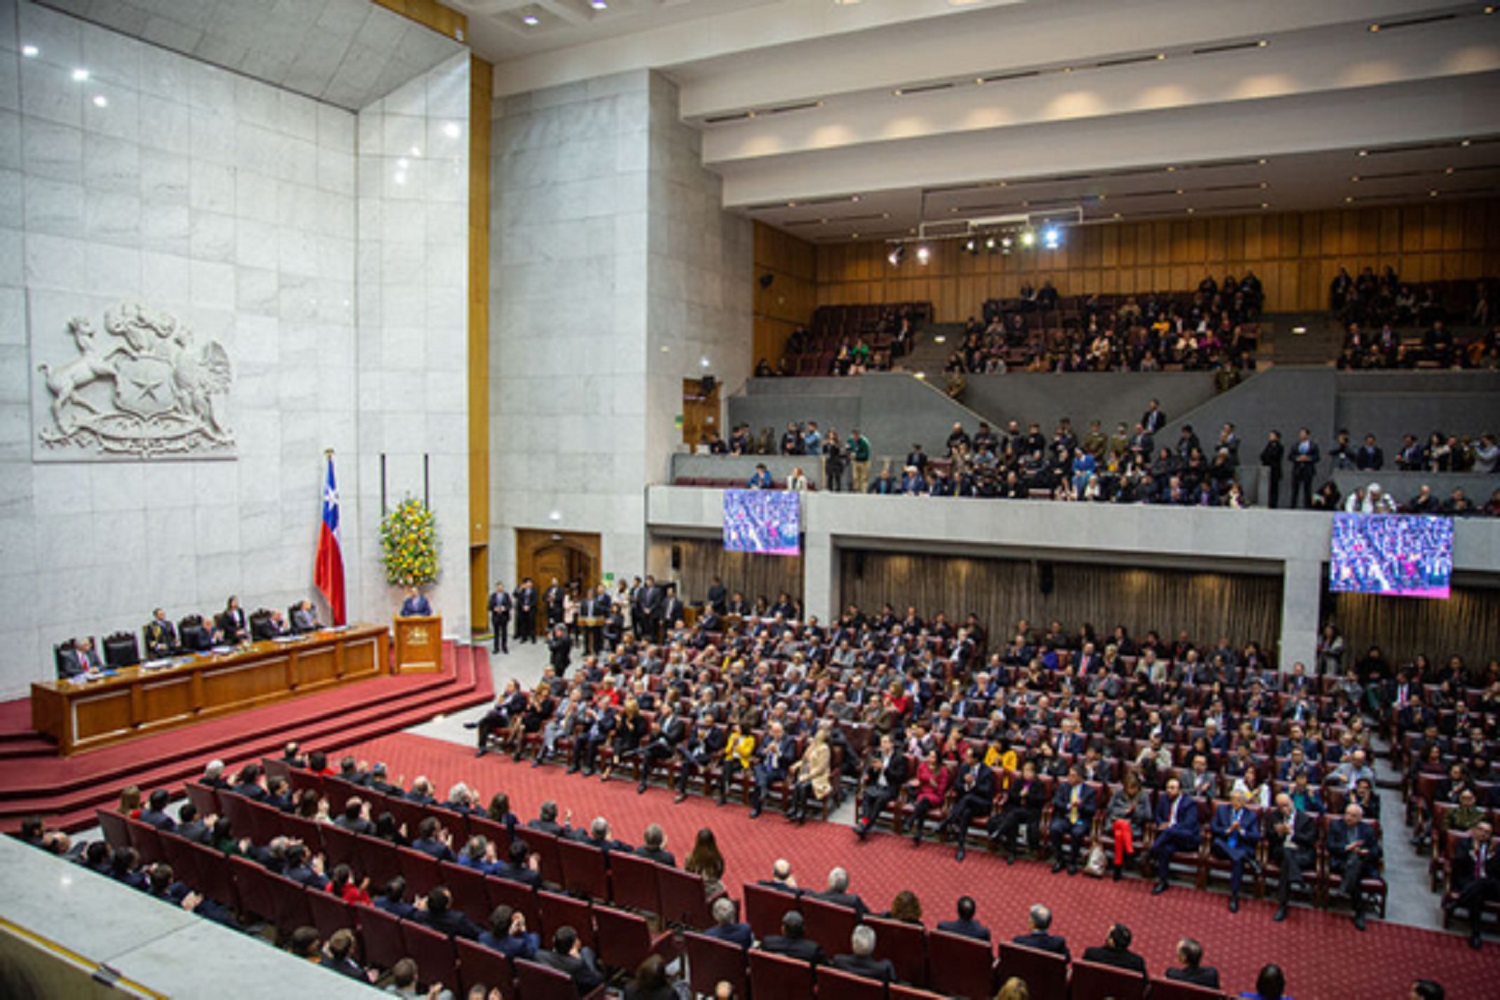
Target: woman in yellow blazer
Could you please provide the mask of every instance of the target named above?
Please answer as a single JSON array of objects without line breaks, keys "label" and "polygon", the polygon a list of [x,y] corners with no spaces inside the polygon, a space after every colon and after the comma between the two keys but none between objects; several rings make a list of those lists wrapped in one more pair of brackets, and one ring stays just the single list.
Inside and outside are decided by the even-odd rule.
[{"label": "woman in yellow blazer", "polygon": [[748,781],[752,771],[756,742],[754,735],[746,730],[739,722],[732,722],[726,742],[720,778],[720,786],[717,802],[721,806],[725,804],[731,780],[738,775],[744,775]]},{"label": "woman in yellow blazer", "polygon": [[800,825],[805,822],[810,798],[822,802],[832,791],[830,776],[831,750],[828,743],[828,729],[829,723],[825,721],[819,725],[802,756],[789,770],[789,775],[794,781],[792,800],[787,817]]}]

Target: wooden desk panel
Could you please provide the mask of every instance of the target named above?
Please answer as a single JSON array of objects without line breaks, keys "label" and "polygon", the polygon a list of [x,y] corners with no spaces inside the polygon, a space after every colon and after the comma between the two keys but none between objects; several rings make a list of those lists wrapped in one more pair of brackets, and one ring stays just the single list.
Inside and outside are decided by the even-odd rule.
[{"label": "wooden desk panel", "polygon": [[362,625],[340,633],[317,632],[293,642],[261,642],[221,655],[200,655],[163,669],[127,668],[112,676],[78,686],[63,681],[32,684],[32,727],[55,738],[64,755],[124,741],[139,736],[374,677],[386,671],[389,660],[390,634],[385,626]]}]

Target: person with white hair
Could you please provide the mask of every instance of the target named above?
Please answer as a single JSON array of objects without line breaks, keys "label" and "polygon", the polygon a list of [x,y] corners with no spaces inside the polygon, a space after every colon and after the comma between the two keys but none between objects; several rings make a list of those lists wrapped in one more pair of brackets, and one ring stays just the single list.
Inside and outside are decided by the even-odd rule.
[{"label": "person with white hair", "polygon": [[851,954],[840,954],[835,956],[831,963],[834,968],[855,975],[886,982],[890,982],[896,978],[893,964],[888,960],[874,959],[873,954],[876,943],[876,935],[874,929],[865,924],[858,924],[851,935]]}]

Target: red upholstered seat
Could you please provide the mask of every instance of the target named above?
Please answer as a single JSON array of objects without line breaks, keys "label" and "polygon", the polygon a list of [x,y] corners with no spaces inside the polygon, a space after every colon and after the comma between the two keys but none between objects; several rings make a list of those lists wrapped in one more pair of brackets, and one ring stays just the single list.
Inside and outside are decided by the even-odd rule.
[{"label": "red upholstered seat", "polygon": [[1035,996],[1046,997],[1066,997],[1068,966],[1068,961],[1060,955],[1003,941],[998,944],[999,961],[998,970],[1000,978],[1005,979],[1015,976],[1024,979]]},{"label": "red upholstered seat", "polygon": [[402,921],[400,925],[402,940],[408,956],[418,964],[419,980],[424,986],[440,982],[449,989],[457,989],[456,955],[452,941],[446,934],[412,921]]},{"label": "red upholstered seat", "polygon": [[759,940],[771,935],[780,933],[783,915],[790,910],[800,911],[800,900],[797,894],[758,885],[746,883],[742,888],[747,920],[755,937]]},{"label": "red upholstered seat", "polygon": [[486,878],[486,882],[491,908],[505,905],[524,915],[529,929],[539,932],[542,928],[541,914],[535,891],[528,886],[514,881],[491,876]]},{"label": "red upholstered seat", "polygon": [[673,936],[670,931],[654,935],[644,917],[608,906],[598,905],[593,908],[598,956],[602,963],[616,969],[633,970],[649,955],[655,953],[670,958],[677,951],[672,945]]},{"label": "red upholstered seat", "polygon": [[694,932],[682,935],[689,968],[689,983],[696,994],[713,995],[716,984],[721,981],[730,982],[735,997],[747,996],[747,957],[745,951],[737,945]]},{"label": "red upholstered seat", "polygon": [[1146,980],[1144,976],[1116,967],[1077,959],[1072,964],[1072,1000],[1144,1000],[1146,993]]},{"label": "red upholstered seat", "polygon": [[609,860],[611,892],[609,898],[618,906],[646,913],[661,914],[661,897],[658,874],[658,865],[651,860],[626,853],[613,853]]},{"label": "red upholstered seat", "polygon": [[557,846],[562,866],[562,886],[568,892],[599,900],[609,900],[609,876],[604,852],[596,847],[573,840],[558,840]]},{"label": "red upholstered seat", "polygon": [[464,913],[482,926],[487,926],[492,910],[486,876],[476,869],[454,863],[440,863],[441,882],[448,887],[452,893],[454,908]]},{"label": "red upholstered seat", "polygon": [[401,873],[412,893],[417,896],[426,896],[435,887],[442,884],[442,874],[438,860],[429,854],[409,848],[396,848]]},{"label": "red upholstered seat", "polygon": [[312,924],[317,928],[320,938],[326,941],[336,930],[347,929],[353,932],[358,926],[358,916],[353,905],[326,891],[309,890],[305,895],[312,919]]},{"label": "red upholstered seat", "polygon": [[994,961],[990,943],[973,938],[934,930],[927,934],[929,965],[929,986],[938,993],[975,998],[992,996],[994,989]]},{"label": "red upholstered seat", "polygon": [[504,1000],[512,1000],[517,995],[514,970],[509,959],[499,953],[462,938],[455,938],[454,943],[459,963],[459,988],[461,996],[477,985],[499,989]]},{"label": "red upholstered seat", "polygon": [[818,943],[829,956],[848,952],[851,947],[851,934],[859,922],[858,914],[851,908],[828,903],[805,895],[801,901],[801,911],[803,915],[805,936]]},{"label": "red upholstered seat", "polygon": [[813,968],[809,963],[753,949],[749,954],[749,967],[752,991],[756,997],[785,998],[805,998],[814,996],[814,983]]},{"label": "red upholstered seat", "polygon": [[816,968],[817,997],[821,1000],[885,1000],[886,986],[884,982],[840,971],[824,964]]},{"label": "red upholstered seat", "polygon": [[1169,980],[1162,977],[1150,980],[1150,993],[1152,1000],[1223,1000],[1228,995],[1221,991],[1201,987],[1176,980]]},{"label": "red upholstered seat", "polygon": [[571,926],[576,932],[582,945],[593,948],[597,945],[590,902],[553,892],[541,891],[536,894],[541,913],[541,921],[544,932],[544,939],[550,940],[560,927]]},{"label": "red upholstered seat", "polygon": [[363,907],[358,910],[361,938],[365,963],[380,969],[388,969],[407,954],[400,927],[401,921],[394,915],[375,907]]},{"label": "red upholstered seat", "polygon": [[[519,959],[513,963],[517,973],[517,981],[521,995],[526,1000],[579,1000],[579,995],[570,976],[535,962]],[[581,1000],[592,1000],[605,996],[605,987],[602,985]]]},{"label": "red upholstered seat", "polygon": [[658,872],[658,878],[662,900],[662,917],[668,922],[694,929],[705,929],[712,926],[711,903],[705,896],[703,881],[700,876],[661,865]]},{"label": "red upholstered seat", "polygon": [[864,922],[876,932],[875,957],[890,960],[895,967],[897,979],[916,985],[925,985],[928,981],[926,931],[922,925],[896,920],[873,917],[867,917]]}]

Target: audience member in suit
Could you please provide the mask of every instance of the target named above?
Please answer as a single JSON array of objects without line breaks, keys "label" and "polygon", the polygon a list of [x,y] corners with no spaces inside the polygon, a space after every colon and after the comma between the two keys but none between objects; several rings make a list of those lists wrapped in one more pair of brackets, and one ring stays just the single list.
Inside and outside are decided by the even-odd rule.
[{"label": "audience member in suit", "polygon": [[854,829],[861,839],[865,838],[873,827],[883,809],[896,799],[908,776],[908,764],[906,755],[897,749],[892,734],[886,733],[881,735],[878,749],[869,759],[864,767],[863,782],[864,791],[860,801],[860,818]]},{"label": "audience member in suit", "polygon": [[718,899],[713,903],[712,912],[715,925],[703,932],[705,935],[740,946],[743,949],[748,949],[753,942],[753,935],[750,926],[746,923],[735,921],[736,909],[733,901],[726,896]]},{"label": "audience member in suit", "polygon": [[365,970],[354,957],[356,941],[353,931],[345,927],[337,930],[328,938],[320,964],[348,978],[367,984],[371,981]]},{"label": "audience member in suit", "polygon": [[333,820],[335,826],[355,834],[374,835],[375,826],[369,817],[369,806],[365,801],[357,796],[352,796],[346,801],[343,813]]},{"label": "audience member in suit", "polygon": [[604,977],[599,969],[592,949],[582,946],[575,929],[565,925],[558,929],[554,935],[552,948],[536,952],[536,961],[558,971],[565,973],[571,978],[580,995],[585,995],[604,983]]},{"label": "audience member in suit", "polygon": [[489,928],[480,935],[479,944],[512,959],[518,958],[530,960],[534,958],[540,946],[540,938],[537,933],[527,931],[524,914],[506,905],[502,905],[495,908],[491,915]]},{"label": "audience member in suit", "polygon": [[1220,980],[1218,970],[1214,967],[1202,966],[1203,949],[1201,943],[1192,938],[1182,938],[1177,947],[1177,957],[1182,966],[1168,968],[1165,972],[1165,977],[1170,980],[1180,981],[1214,990],[1220,989]]},{"label": "audience member in suit", "polygon": [[497,581],[494,590],[490,595],[487,602],[487,608],[490,618],[493,636],[492,653],[508,653],[508,631],[514,605],[512,596],[506,591],[503,581]]},{"label": "audience member in suit", "polygon": [[965,895],[960,897],[957,903],[957,919],[949,921],[938,921],[937,930],[959,935],[989,942],[991,938],[991,930],[975,919],[977,907],[975,900],[971,896]]},{"label": "audience member in suit", "polygon": [[396,876],[389,881],[373,902],[376,907],[401,919],[414,920],[417,915],[417,907],[412,903],[405,901],[407,885],[402,876]]},{"label": "audience member in suit", "polygon": [[201,818],[195,805],[190,801],[182,804],[179,810],[175,833],[187,839],[206,846],[212,846],[212,828]]},{"label": "audience member in suit", "polygon": [[536,643],[536,612],[538,600],[538,593],[530,577],[523,579],[513,594],[516,618],[515,623],[515,638],[518,643]]},{"label": "audience member in suit", "polygon": [[[1052,869],[1054,874],[1062,870],[1066,862],[1070,876],[1079,871],[1078,854],[1088,835],[1097,807],[1097,797],[1093,787],[1084,783],[1081,768],[1074,764],[1068,770],[1066,780],[1059,783],[1053,798],[1053,818],[1049,830],[1054,858]],[[1064,840],[1068,841],[1068,854],[1064,854]]]},{"label": "audience member in suit", "polygon": [[311,601],[304,599],[291,610],[291,631],[300,634],[315,631],[321,627]]},{"label": "audience member in suit", "polygon": [[501,878],[520,883],[536,888],[541,887],[541,877],[528,845],[518,837],[512,841],[508,851],[508,859],[493,866],[493,874]]},{"label": "audience member in suit", "polygon": [[178,651],[178,642],[176,629],[166,615],[163,608],[154,609],[152,618],[143,629],[148,659],[158,659],[171,656]]},{"label": "audience member in suit", "polygon": [[675,857],[672,852],[665,849],[666,836],[660,825],[653,823],[646,828],[643,834],[643,844],[633,852],[639,856],[668,867],[675,867]]},{"label": "audience member in suit", "polygon": [[836,905],[852,908],[861,918],[869,914],[869,909],[859,895],[849,892],[849,873],[842,867],[836,867],[830,870],[825,891],[813,894],[814,898]]},{"label": "audience member in suit", "polygon": [[243,767],[232,790],[235,793],[258,802],[265,802],[268,797],[268,792],[262,784],[263,773],[259,765],[251,763]]},{"label": "audience member in suit", "polygon": [[972,819],[989,817],[994,797],[994,774],[990,767],[982,761],[977,743],[970,743],[965,746],[963,762],[955,775],[954,786],[956,797],[953,807],[938,829],[954,831],[957,839],[956,860],[964,860],[969,825]]},{"label": "audience member in suit", "polygon": [[160,830],[171,832],[175,830],[177,824],[165,811],[169,801],[169,795],[165,789],[157,789],[149,796],[147,808],[142,811],[139,818],[142,822],[146,823]]},{"label": "audience member in suit", "polygon": [[826,957],[820,945],[804,937],[804,919],[801,913],[790,909],[783,915],[780,935],[768,935],[761,943],[761,950],[816,964],[820,964],[826,961]]},{"label": "audience member in suit", "polygon": [[439,861],[452,862],[457,861],[451,846],[451,835],[447,829],[441,825],[437,817],[428,816],[421,820],[418,829],[418,836],[411,844],[411,848],[434,857]]},{"label": "audience member in suit", "polygon": [[851,935],[851,954],[842,954],[835,956],[831,964],[835,969],[867,978],[890,982],[896,979],[894,965],[888,960],[879,960],[872,957],[877,938],[874,929],[864,924],[858,924]]},{"label": "audience member in suit", "polygon": [[240,605],[236,596],[231,596],[228,600],[224,611],[220,613],[217,619],[217,625],[225,644],[236,645],[249,639],[248,621],[244,612]]},{"label": "audience member in suit", "polygon": [[1378,872],[1382,851],[1379,834],[1371,823],[1365,821],[1361,807],[1351,801],[1346,806],[1342,817],[1329,822],[1327,834],[1327,849],[1330,873],[1342,877],[1339,891],[1351,899],[1355,927],[1362,932],[1365,928],[1362,879]]},{"label": "audience member in suit", "polygon": [[70,679],[88,674],[100,672],[104,669],[104,664],[95,650],[91,638],[83,637],[75,640],[73,650],[65,651],[58,664],[59,679]]},{"label": "audience member in suit", "polygon": [[649,954],[638,966],[634,975],[625,985],[623,993],[624,1000],[677,1000],[682,995],[678,991],[678,986],[685,987],[685,983],[675,980],[669,976],[666,970],[666,961],[660,954]]},{"label": "audience member in suit", "polygon": [[792,895],[800,895],[803,891],[797,884],[791,868],[790,862],[783,858],[779,858],[773,863],[772,878],[759,880],[757,885],[788,893]]},{"label": "audience member in suit", "polygon": [[1051,909],[1041,904],[1035,904],[1029,908],[1029,931],[1014,938],[1012,943],[1060,955],[1067,959],[1071,957],[1065,939],[1061,936],[1049,934],[1049,930],[1052,920]]},{"label": "audience member in suit", "polygon": [[444,886],[433,887],[425,900],[425,907],[419,902],[417,920],[438,931],[452,937],[461,937],[477,942],[483,930],[461,911],[453,909],[451,891]]},{"label": "audience member in suit", "polygon": [[551,800],[546,800],[540,805],[538,818],[528,822],[527,827],[531,829],[561,837],[571,836],[572,831],[570,825],[571,809],[563,823],[556,822],[559,812],[556,802]]},{"label": "audience member in suit", "polygon": [[432,615],[432,609],[429,601],[420,591],[418,587],[409,587],[399,612],[400,617],[420,617]]},{"label": "audience member in suit", "polygon": [[1281,869],[1277,887],[1278,908],[1273,918],[1277,923],[1286,919],[1289,895],[1293,885],[1302,882],[1304,872],[1311,869],[1315,863],[1316,822],[1314,815],[1296,809],[1290,796],[1282,792],[1276,796],[1276,812],[1268,819],[1272,827],[1266,835],[1272,861],[1279,865]]},{"label": "audience member in suit", "polygon": [[1240,891],[1245,863],[1253,860],[1261,836],[1259,816],[1255,810],[1248,808],[1244,789],[1238,786],[1230,792],[1230,802],[1217,807],[1211,822],[1212,850],[1230,861],[1230,892],[1229,909],[1231,913],[1238,912]]},{"label": "audience member in suit", "polygon": [[1111,926],[1104,944],[1087,948],[1083,956],[1085,961],[1108,965],[1146,975],[1146,963],[1141,956],[1129,950],[1132,938],[1129,928],[1122,923],[1116,923]]},{"label": "audience member in suit", "polygon": [[755,783],[751,790],[751,819],[757,818],[762,813],[765,797],[771,784],[786,779],[788,769],[796,759],[796,740],[787,734],[781,722],[773,721],[769,728],[769,735],[758,751],[759,762],[754,767]]},{"label": "audience member in suit", "polygon": [[1460,839],[1456,846],[1451,879],[1451,886],[1456,895],[1443,906],[1453,912],[1462,911],[1471,924],[1470,947],[1477,949],[1481,947],[1482,916],[1487,902],[1500,899],[1500,846],[1494,841],[1492,824],[1484,820],[1473,827],[1468,838]]},{"label": "audience member in suit", "polygon": [[287,845],[284,853],[285,867],[281,874],[285,877],[313,889],[324,890],[328,885],[328,880],[322,872],[320,860],[310,856],[307,847],[299,842],[293,842]]},{"label": "audience member in suit", "polygon": [[629,854],[633,852],[632,846],[622,841],[612,838],[609,823],[603,816],[594,818],[587,832],[581,829],[574,831],[574,839],[580,843],[595,847],[607,854],[612,851]]},{"label": "audience member in suit", "polygon": [[992,845],[1004,847],[1006,864],[1013,864],[1017,851],[1017,836],[1023,827],[1027,830],[1030,843],[1034,849],[1040,847],[1041,841],[1040,827],[1042,814],[1047,803],[1047,790],[1037,776],[1035,761],[1028,759],[1022,763],[1020,777],[1011,777],[1009,785],[1000,795],[997,801],[1000,807],[987,824],[987,832]]},{"label": "audience member in suit", "polygon": [[1157,862],[1158,881],[1151,891],[1153,895],[1159,895],[1169,888],[1170,866],[1172,857],[1176,852],[1198,850],[1201,842],[1201,829],[1197,802],[1184,792],[1179,778],[1174,777],[1167,780],[1165,793],[1157,800],[1156,821],[1158,832],[1150,852]]}]

